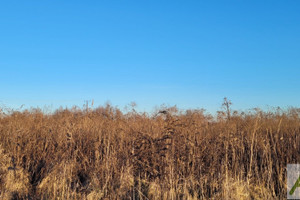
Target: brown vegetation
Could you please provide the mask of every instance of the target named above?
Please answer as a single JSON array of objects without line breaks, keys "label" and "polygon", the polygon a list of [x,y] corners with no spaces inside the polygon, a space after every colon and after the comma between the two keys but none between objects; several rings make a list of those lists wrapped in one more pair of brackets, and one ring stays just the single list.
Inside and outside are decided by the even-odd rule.
[{"label": "brown vegetation", "polygon": [[246,113],[232,112],[229,107],[231,103],[226,100],[224,112],[219,112],[218,117],[215,119],[201,110],[190,110],[183,112],[179,112],[174,108],[168,108],[152,117],[144,113],[138,113],[134,111],[124,114],[119,110],[108,105],[95,109],[61,109],[52,114],[45,114],[38,109],[26,110],[21,112],[15,111],[0,115],[0,199],[137,199],[281,199],[286,197],[286,169],[287,163],[300,163],[300,109],[278,110],[271,112],[263,112],[259,110],[253,110]]}]

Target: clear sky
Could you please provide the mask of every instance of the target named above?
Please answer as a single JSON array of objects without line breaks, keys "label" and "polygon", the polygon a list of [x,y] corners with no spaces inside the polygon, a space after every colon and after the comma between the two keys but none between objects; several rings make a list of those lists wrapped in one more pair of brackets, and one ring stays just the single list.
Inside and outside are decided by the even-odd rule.
[{"label": "clear sky", "polygon": [[153,1],[115,1],[111,0],[95,1],[60,1],[56,0],[42,1],[21,1],[5,0],[0,2],[0,105],[17,108],[23,104],[27,107],[34,106],[42,107],[46,105],[55,108],[62,106],[83,105],[85,100],[94,100],[96,105],[102,105],[108,101],[121,108],[133,101],[137,103],[139,111],[149,110],[164,103],[171,106],[176,105],[181,109],[196,108],[204,108],[211,112],[219,110],[224,96],[232,100],[234,109],[246,109],[256,107],[278,106],[283,107],[291,106],[300,107],[300,1],[277,1],[273,0],[255,1],[174,1]]}]

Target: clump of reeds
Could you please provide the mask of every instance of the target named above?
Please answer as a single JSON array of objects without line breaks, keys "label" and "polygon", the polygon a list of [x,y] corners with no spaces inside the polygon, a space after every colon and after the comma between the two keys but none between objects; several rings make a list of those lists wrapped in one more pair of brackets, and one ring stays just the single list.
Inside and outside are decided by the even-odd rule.
[{"label": "clump of reeds", "polygon": [[291,163],[300,163],[300,109],[293,108],[285,111],[278,109],[268,113],[257,109],[245,113],[231,110],[229,101],[225,98],[224,110],[219,112],[217,117],[213,117],[202,110],[191,110],[179,112],[176,108],[165,108],[151,117],[148,113],[139,113],[134,110],[123,115],[120,110],[109,105],[95,109],[85,108],[61,109],[51,114],[46,114],[38,109],[19,111],[11,111],[1,115],[0,120],[0,198],[5,199],[263,199],[286,198],[286,164]]}]

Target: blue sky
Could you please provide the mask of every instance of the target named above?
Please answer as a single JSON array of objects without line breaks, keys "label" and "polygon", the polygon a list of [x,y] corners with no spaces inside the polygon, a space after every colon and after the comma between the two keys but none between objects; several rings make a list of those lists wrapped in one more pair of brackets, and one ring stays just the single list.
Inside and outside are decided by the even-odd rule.
[{"label": "blue sky", "polygon": [[83,105],[85,100],[94,99],[96,105],[102,105],[108,101],[121,108],[133,101],[137,102],[139,111],[149,111],[160,104],[175,105],[182,109],[195,108],[204,108],[211,112],[219,110],[224,96],[233,101],[233,108],[242,110],[255,107],[265,108],[275,106],[285,107],[290,106],[300,107],[300,1],[137,1],[51,1],[0,1],[0,105],[18,109],[23,103],[26,107],[37,106],[41,107],[45,105],[55,108],[62,106]]}]

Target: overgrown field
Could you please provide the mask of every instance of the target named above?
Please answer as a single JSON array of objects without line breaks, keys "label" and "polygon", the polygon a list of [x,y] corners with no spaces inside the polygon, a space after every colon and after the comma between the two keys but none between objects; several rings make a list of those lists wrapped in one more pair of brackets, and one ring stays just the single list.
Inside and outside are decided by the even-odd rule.
[{"label": "overgrown field", "polygon": [[94,109],[61,109],[52,114],[46,114],[38,109],[26,110],[21,112],[13,111],[0,114],[0,199],[135,199],[281,199],[286,198],[286,169],[287,163],[300,163],[300,109],[276,110],[269,112],[263,112],[257,109],[245,113],[239,112],[231,112],[228,107],[216,117],[212,117],[201,110],[190,110],[178,113],[175,108],[168,108],[151,116],[145,113],[138,113],[133,110],[125,114],[116,108],[108,105]]}]

